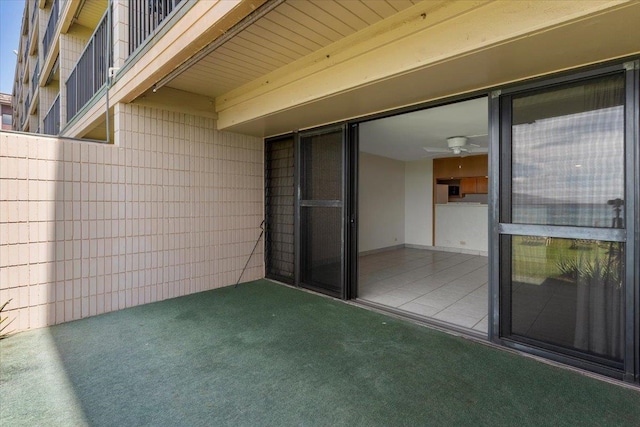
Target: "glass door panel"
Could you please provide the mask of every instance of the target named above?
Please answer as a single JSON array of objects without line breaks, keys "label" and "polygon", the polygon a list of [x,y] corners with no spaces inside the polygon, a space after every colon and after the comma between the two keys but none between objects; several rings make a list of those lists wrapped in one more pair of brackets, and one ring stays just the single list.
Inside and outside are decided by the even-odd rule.
[{"label": "glass door panel", "polygon": [[333,296],[344,298],[345,294],[345,226],[344,180],[345,140],[343,126],[318,132],[300,133],[299,140],[300,163],[299,178],[299,282],[300,286],[312,289]]},{"label": "glass door panel", "polygon": [[625,73],[619,73],[509,94],[502,97],[500,235],[500,336],[515,341],[622,369],[625,352],[625,295],[626,289],[625,232]]},{"label": "glass door panel", "polygon": [[611,205],[616,199],[621,203],[624,198],[624,140],[625,94],[624,75],[619,74],[587,82],[514,96],[512,104],[511,153],[511,172],[512,223],[562,225],[588,227],[612,227]]},{"label": "glass door panel", "polygon": [[343,260],[341,231],[342,227],[342,220],[341,209],[336,207],[301,207],[301,285],[335,296],[340,296],[342,292],[342,272]]},{"label": "glass door panel", "polygon": [[583,239],[541,238],[534,236],[511,236],[511,334],[529,338],[555,346],[578,350],[617,361],[623,360],[624,312],[624,247],[623,243]]}]

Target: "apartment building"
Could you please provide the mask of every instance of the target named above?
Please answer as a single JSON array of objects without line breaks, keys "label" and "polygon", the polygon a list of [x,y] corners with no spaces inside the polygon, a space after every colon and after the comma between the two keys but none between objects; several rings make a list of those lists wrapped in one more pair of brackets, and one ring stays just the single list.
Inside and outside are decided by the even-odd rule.
[{"label": "apartment building", "polygon": [[[28,134],[4,133],[0,142],[4,200],[0,299],[12,298],[19,305],[11,310],[21,329],[39,327],[263,277],[366,305],[632,383],[640,382],[640,196],[639,191],[640,1],[478,1],[360,0],[349,1],[265,0],[188,1],[184,0],[28,0],[25,4],[14,94],[14,129]],[[263,219],[266,230],[264,244],[251,256]]]},{"label": "apartment building", "polygon": [[2,119],[1,129],[6,130],[12,130],[13,117],[12,96],[8,94],[0,93],[0,112]]}]

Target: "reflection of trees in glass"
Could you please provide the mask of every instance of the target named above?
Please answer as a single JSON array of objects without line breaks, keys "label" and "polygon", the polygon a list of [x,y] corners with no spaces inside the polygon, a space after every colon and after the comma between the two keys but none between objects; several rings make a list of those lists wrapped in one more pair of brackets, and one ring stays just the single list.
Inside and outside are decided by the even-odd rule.
[{"label": "reflection of trees in glass", "polygon": [[555,263],[561,278],[583,284],[593,285],[612,286],[618,288],[622,287],[623,273],[623,246],[618,242],[600,243],[596,241],[591,241],[591,244],[595,249],[591,255],[586,255],[582,254],[578,257],[561,258]]},{"label": "reflection of trees in glass", "polygon": [[607,242],[579,239],[533,238],[529,236],[516,236],[513,241],[514,247],[513,272],[515,276],[544,279],[549,278],[554,278],[565,281],[587,280],[589,283],[599,277],[604,285],[620,285],[622,278],[624,254],[622,244],[617,242]]},{"label": "reflection of trees in glass", "polygon": [[[607,242],[594,240],[554,238],[550,239],[513,236],[513,281],[518,283],[513,295],[515,318],[515,331],[524,335],[616,360],[622,360],[624,321],[624,244],[620,242]],[[526,320],[527,316],[531,316],[531,327]]]}]

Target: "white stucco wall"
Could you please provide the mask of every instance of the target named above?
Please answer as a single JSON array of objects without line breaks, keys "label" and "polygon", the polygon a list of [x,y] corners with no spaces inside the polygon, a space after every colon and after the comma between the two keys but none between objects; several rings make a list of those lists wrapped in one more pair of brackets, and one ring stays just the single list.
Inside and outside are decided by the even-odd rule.
[{"label": "white stucco wall", "polygon": [[362,152],[359,152],[359,251],[363,252],[403,244],[405,240],[405,163],[395,160]]}]

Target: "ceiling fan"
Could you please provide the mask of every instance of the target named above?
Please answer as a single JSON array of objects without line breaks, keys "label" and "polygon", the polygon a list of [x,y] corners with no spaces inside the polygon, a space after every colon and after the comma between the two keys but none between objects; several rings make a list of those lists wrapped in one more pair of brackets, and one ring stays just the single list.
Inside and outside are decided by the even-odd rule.
[{"label": "ceiling fan", "polygon": [[447,144],[448,148],[432,147],[422,147],[426,152],[434,154],[445,153],[451,153],[458,155],[476,152],[484,153],[488,151],[487,149],[477,144],[470,143],[468,139],[485,136],[486,134],[481,135],[463,136],[455,136],[447,138]]}]

